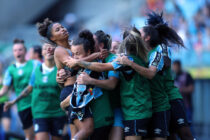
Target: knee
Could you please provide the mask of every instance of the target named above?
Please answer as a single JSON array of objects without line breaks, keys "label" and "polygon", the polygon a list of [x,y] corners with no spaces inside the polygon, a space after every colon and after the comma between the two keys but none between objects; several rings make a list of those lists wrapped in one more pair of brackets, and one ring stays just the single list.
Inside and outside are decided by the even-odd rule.
[{"label": "knee", "polygon": [[87,128],[86,127],[86,131],[87,135],[91,135],[92,134],[94,130],[94,126],[92,125],[90,126]]},{"label": "knee", "polygon": [[190,129],[186,128],[187,129],[181,129],[179,135],[180,133],[180,137],[183,139],[189,140],[193,140],[193,137],[191,132]]}]

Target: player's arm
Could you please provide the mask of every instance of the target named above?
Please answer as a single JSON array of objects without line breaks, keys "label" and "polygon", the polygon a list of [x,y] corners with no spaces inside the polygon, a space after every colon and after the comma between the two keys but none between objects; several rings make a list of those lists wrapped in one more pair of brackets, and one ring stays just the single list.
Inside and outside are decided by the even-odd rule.
[{"label": "player's arm", "polygon": [[33,88],[30,84],[29,86],[26,87],[21,93],[14,101],[14,103],[16,103],[23,98],[27,96],[32,92]]},{"label": "player's arm", "polygon": [[131,61],[129,65],[129,66],[141,75],[145,77],[146,78],[151,79],[155,76],[157,72],[157,68],[155,66],[151,66],[148,68],[144,67],[139,65],[134,62]]},{"label": "player's arm", "polygon": [[9,86],[4,85],[1,89],[0,92],[0,97],[1,97],[7,94],[9,90]]},{"label": "player's arm", "polygon": [[64,109],[70,105],[70,104],[69,100],[70,101],[71,94],[65,98],[60,104],[60,107],[64,110],[66,110]]},{"label": "player's arm", "polygon": [[78,61],[77,64],[79,66],[84,68],[89,69],[93,71],[100,72],[112,70],[114,70],[114,68],[111,63],[105,63],[91,62],[82,61]]},{"label": "player's arm", "polygon": [[[59,60],[62,64],[66,65],[71,68],[74,68],[74,65],[71,64],[73,64],[71,60],[72,60],[72,59],[69,54],[65,49],[58,47],[55,51],[55,58]],[[92,61],[98,58],[103,58],[107,57],[108,53],[108,51],[104,49],[105,50],[103,50],[100,52],[93,53],[90,55],[81,59],[77,59],[80,61]]]},{"label": "player's arm", "polygon": [[9,68],[8,68],[5,73],[5,75],[3,81],[3,86],[0,91],[0,97],[1,97],[8,93],[9,89],[9,88],[12,84],[12,77],[9,71]]},{"label": "player's arm", "polygon": [[77,83],[80,84],[89,85],[93,85],[107,90],[111,90],[115,89],[115,86],[116,88],[118,82],[118,78],[114,77],[109,77],[109,79],[104,80],[100,80],[93,78],[92,78],[86,73],[84,72],[80,74],[77,78]]},{"label": "player's arm", "polygon": [[[160,53],[155,53],[152,55],[151,56],[149,60],[149,68],[148,68],[141,66],[130,60],[125,56],[118,57],[116,60],[116,62],[117,60],[120,64],[129,66],[141,75],[145,77],[146,78],[151,79],[155,76],[159,69],[160,70],[161,70],[163,66],[163,63],[160,63],[164,60],[161,61],[162,57],[161,57]],[[157,56],[158,54],[158,58]]]},{"label": "player's arm", "polygon": [[31,93],[32,89],[33,89],[32,86],[27,86],[21,93],[17,98],[11,101],[6,102],[4,106],[4,111],[6,111],[16,103],[23,98],[27,96]]},{"label": "player's arm", "polygon": [[90,62],[98,58],[103,59],[107,57],[109,53],[106,49],[104,49],[100,52],[97,52],[93,53],[90,55],[86,57],[79,59],[78,60],[82,61],[86,61]]},{"label": "player's arm", "polygon": [[4,107],[4,111],[6,111],[16,103],[20,100],[24,98],[29,95],[32,91],[35,81],[35,70],[33,70],[29,83],[29,84],[20,94],[17,98],[11,101],[5,103]]},{"label": "player's arm", "polygon": [[71,68],[73,68],[79,66],[84,68],[89,69],[93,71],[100,72],[105,71],[114,70],[114,69],[111,63],[106,63],[92,62],[88,62],[75,59],[71,58],[69,58],[66,62],[65,60],[65,65]]}]

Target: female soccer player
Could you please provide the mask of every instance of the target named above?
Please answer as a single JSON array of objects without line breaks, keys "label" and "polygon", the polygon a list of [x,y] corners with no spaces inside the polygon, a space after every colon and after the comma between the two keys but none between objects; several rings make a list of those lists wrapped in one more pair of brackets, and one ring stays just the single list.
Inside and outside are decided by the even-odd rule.
[{"label": "female soccer player", "polygon": [[[94,62],[90,63],[90,62],[79,61],[71,59],[71,63],[67,61],[66,62],[69,67],[79,66],[97,71],[120,70],[120,78],[121,82],[120,89],[121,101],[121,105],[123,113],[124,120],[124,134],[126,140],[141,140],[143,135],[144,137],[147,133],[147,128],[150,118],[152,115],[152,105],[148,80],[131,69],[125,67],[125,68],[120,65],[116,62],[108,63],[98,63]],[[129,31],[124,33],[124,39],[122,43],[124,52],[127,52],[127,55],[134,59],[132,60],[142,66],[146,66],[145,62],[146,58],[147,51],[142,40],[141,41],[140,33],[135,27]],[[102,87],[106,85],[101,86],[98,82],[97,85]]]},{"label": "female soccer player", "polygon": [[[24,45],[24,41],[19,39],[15,39],[14,42],[13,48],[13,52],[16,62],[15,64],[10,65],[6,72],[3,83],[3,86],[0,92],[0,96],[8,92],[8,90],[11,85],[14,89],[17,96],[19,96],[23,90],[25,92],[30,92],[30,88],[27,88],[32,73],[36,67],[39,63],[40,62],[32,60],[26,61],[25,58],[26,52],[26,48]],[[34,139],[33,124],[33,120],[31,110],[31,95],[29,95],[22,100],[21,101],[19,97],[12,101],[5,103],[6,108],[11,106],[17,102],[18,112],[22,124],[26,139],[32,140]]]},{"label": "female soccer player", "polygon": [[[63,82],[64,87],[61,92],[61,96],[60,98],[62,102],[61,101],[61,106],[66,106],[66,104],[69,105],[69,98],[67,98],[70,93],[71,93],[73,89],[73,85],[75,82],[76,78],[75,73],[75,71],[65,66],[64,61],[69,58],[68,57],[72,55],[71,51],[70,50],[71,47],[68,40],[69,34],[65,28],[60,24],[55,22],[55,23],[48,19],[45,19],[42,23],[38,23],[37,25],[38,29],[40,35],[50,42],[57,46],[54,53],[56,54],[54,55],[55,61],[58,71],[62,69],[64,69],[70,72],[72,74],[67,78],[61,77],[57,80],[66,79]],[[87,57],[82,59],[83,60],[91,61],[99,57],[104,57],[104,54],[106,57],[106,51],[102,52],[94,53]],[[71,131],[71,135],[74,136],[77,130],[73,124],[70,124]],[[69,113],[70,115],[71,110],[68,106]]]},{"label": "female soccer player", "polygon": [[33,73],[30,83],[33,88],[32,97],[32,112],[34,120],[34,129],[36,134],[36,138],[39,140],[48,140],[50,139],[50,135],[52,136],[52,140],[61,140],[62,133],[65,121],[65,115],[63,111],[61,110],[60,105],[59,97],[60,89],[56,81],[56,77],[57,69],[55,65],[54,58],[55,57],[51,54],[47,53],[48,48],[53,46],[49,44],[44,44],[42,48],[42,54],[44,58],[44,62],[41,66],[37,67],[35,71]]},{"label": "female soccer player", "polygon": [[[104,72],[106,80],[102,81],[101,79],[100,81],[96,79],[99,82],[101,82],[108,86],[103,90],[103,93],[109,95],[110,99],[111,106],[114,113],[114,122],[113,126],[111,130],[107,130],[107,132],[110,132],[110,140],[121,140],[123,137],[123,127],[124,129],[123,123],[123,119],[121,107],[120,102],[120,94],[118,81],[119,77],[119,72],[115,71],[107,71],[109,72]],[[111,36],[105,33],[101,30],[99,30],[94,33],[94,38],[96,43],[95,46],[96,50],[101,51],[99,50],[106,49],[110,51],[110,52],[115,51],[116,51],[115,46],[113,49],[112,45],[112,41]],[[116,55],[109,53],[109,55],[105,58],[104,62],[106,63],[110,62],[116,58]],[[107,134],[103,132],[104,133],[100,133],[100,135],[105,135],[103,137],[109,136],[108,135],[109,133]],[[86,74],[84,74],[82,79],[82,75],[81,76],[82,80],[85,76],[89,76]],[[90,84],[94,84],[91,82],[90,82],[86,81]],[[118,85],[117,89],[116,87],[115,89],[117,83]],[[98,137],[100,138],[102,136]],[[108,138],[109,137],[105,138],[108,139]],[[79,76],[78,79],[80,78]]]},{"label": "female soccer player", "polygon": [[161,23],[154,26],[150,25],[144,26],[141,30],[142,37],[146,43],[148,48],[150,51],[148,55],[149,64],[149,68],[145,68],[135,64],[124,57],[121,59],[121,63],[131,66],[131,67],[139,72],[139,73],[147,78],[151,79],[150,83],[151,85],[151,90],[153,105],[152,129],[150,136],[150,137],[154,137],[156,139],[164,139],[168,136],[169,118],[170,118],[169,113],[170,106],[169,103],[168,94],[166,90],[165,89],[165,78],[164,74],[166,71],[164,68],[164,60],[162,52],[163,51],[161,46],[168,46],[169,43],[177,44],[178,45],[183,46],[183,42],[182,40],[177,34],[174,30],[169,27],[168,27],[166,23]]},{"label": "female soccer player", "polygon": [[[93,114],[94,122],[94,131],[92,135],[90,137],[91,140],[96,140],[100,139],[103,140],[107,140],[109,136],[110,131],[112,126],[113,120],[113,115],[110,103],[109,94],[110,91],[108,92],[104,90],[103,91],[103,95],[95,100],[94,99],[90,105]],[[107,51],[110,47],[110,44],[111,40],[110,36],[104,33],[103,31],[99,30],[94,34],[95,46],[95,52],[99,52],[105,50],[103,49],[107,49]],[[111,56],[113,55],[109,55],[105,60]],[[84,85],[89,85],[87,84],[86,84]],[[80,75],[78,78],[79,79]],[[83,75],[82,73],[81,75]],[[105,112],[107,113],[104,113]]]},{"label": "female soccer player", "polygon": [[[183,106],[183,100],[181,95],[179,92],[178,88],[174,86],[174,81],[171,70],[171,54],[170,47],[166,46],[167,45],[162,45],[162,55],[164,59],[165,73],[164,71],[165,83],[165,89],[169,97],[169,99],[171,107],[171,112],[170,129],[170,135],[169,139],[176,139],[174,133],[177,133],[181,140],[193,140],[193,137],[189,127],[185,111]],[[153,26],[155,26],[159,24],[164,24],[165,22],[162,16],[163,16],[162,13],[160,14],[153,12],[148,14],[147,24]],[[182,42],[178,44],[181,46],[183,46]],[[170,35],[170,31],[168,34]]]},{"label": "female soccer player", "polygon": [[[31,102],[32,113],[34,121],[34,130],[36,134],[36,139],[39,140],[49,140],[51,135],[53,140],[61,140],[62,133],[65,121],[65,116],[64,112],[60,109],[60,104],[59,97],[60,89],[56,81],[56,77],[57,69],[55,66],[54,57],[53,55],[48,53],[48,48],[52,48],[53,46],[49,44],[44,44],[42,48],[42,54],[44,58],[44,62],[33,71],[28,88],[32,91],[32,104]],[[26,92],[28,93],[23,93],[26,95],[25,96],[31,92]]]}]

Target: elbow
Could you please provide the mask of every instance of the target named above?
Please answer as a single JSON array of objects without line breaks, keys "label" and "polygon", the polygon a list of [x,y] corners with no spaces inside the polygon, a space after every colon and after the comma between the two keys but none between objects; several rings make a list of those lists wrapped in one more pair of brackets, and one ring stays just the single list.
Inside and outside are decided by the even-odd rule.
[{"label": "elbow", "polygon": [[108,90],[114,90],[115,88],[115,86],[110,85],[110,87],[108,87]]},{"label": "elbow", "polygon": [[98,68],[93,71],[102,72],[104,71],[103,67],[98,67]]},{"label": "elbow", "polygon": [[150,80],[154,78],[155,77],[155,73],[152,73],[150,74],[146,77]]},{"label": "elbow", "polygon": [[115,83],[110,83],[108,88],[107,86],[107,90],[114,90],[116,88],[116,84]]}]

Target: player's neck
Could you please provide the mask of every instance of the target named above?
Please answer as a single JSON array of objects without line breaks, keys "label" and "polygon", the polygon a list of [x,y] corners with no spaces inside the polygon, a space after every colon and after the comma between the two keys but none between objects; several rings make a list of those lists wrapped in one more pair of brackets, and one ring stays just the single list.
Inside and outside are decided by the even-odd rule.
[{"label": "player's neck", "polygon": [[22,60],[17,61],[18,63],[23,64],[27,61],[24,59]]},{"label": "player's neck", "polygon": [[57,45],[65,48],[70,49],[69,41],[67,40],[61,40],[63,41],[59,41],[58,40]]},{"label": "player's neck", "polygon": [[47,67],[50,68],[54,67],[55,65],[55,64],[54,60],[45,60],[44,62]]}]

